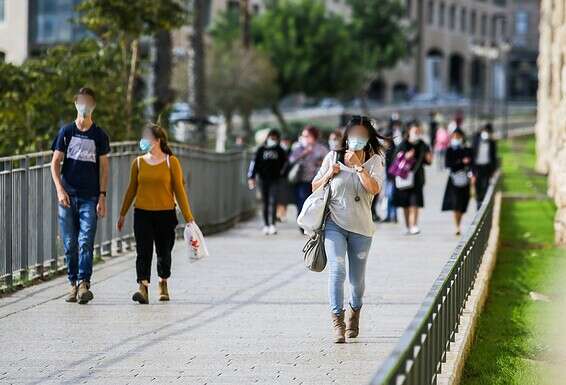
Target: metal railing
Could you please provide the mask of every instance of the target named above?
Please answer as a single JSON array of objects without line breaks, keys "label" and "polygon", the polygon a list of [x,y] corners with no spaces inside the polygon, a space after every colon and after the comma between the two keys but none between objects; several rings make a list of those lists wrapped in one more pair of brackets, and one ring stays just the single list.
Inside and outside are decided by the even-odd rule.
[{"label": "metal railing", "polygon": [[[58,234],[57,207],[56,194],[50,171],[51,151],[0,158],[0,288],[7,288],[31,278],[43,276],[47,270],[55,270],[63,266],[62,247]],[[199,226],[206,232],[218,231],[231,225],[242,217],[252,215],[255,211],[255,195],[247,189],[246,172],[250,157],[248,153],[241,152],[217,153],[174,143],[171,148],[181,162],[192,210]],[[108,256],[133,248],[133,220],[130,209],[123,231],[118,233],[115,226],[122,199],[129,181],[131,163],[139,153],[136,142],[121,142],[111,144],[108,196],[107,201],[107,217],[98,221],[95,245],[95,254]]]},{"label": "metal railing", "polygon": [[499,173],[493,179],[482,204],[466,234],[457,246],[427,295],[414,318],[401,337],[398,343],[371,380],[371,385],[433,385],[437,383],[437,377],[441,370],[441,366],[446,360],[446,354],[455,338],[467,299],[473,287],[487,244],[492,225],[495,194],[499,179]]}]

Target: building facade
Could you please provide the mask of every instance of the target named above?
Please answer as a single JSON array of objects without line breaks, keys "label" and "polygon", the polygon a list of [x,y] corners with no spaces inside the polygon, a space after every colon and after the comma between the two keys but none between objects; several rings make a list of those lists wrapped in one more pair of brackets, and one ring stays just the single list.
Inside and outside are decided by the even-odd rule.
[{"label": "building facade", "polygon": [[537,152],[537,170],[548,174],[548,194],[553,197],[557,207],[555,218],[555,234],[556,242],[561,245],[566,245],[566,0],[541,0],[540,29],[540,53],[538,58],[539,78],[537,119],[536,130]]},{"label": "building facade", "polygon": [[406,0],[407,15],[416,33],[410,56],[393,69],[386,71],[376,88],[383,90],[374,92],[388,102],[403,100],[407,95],[415,92],[431,94],[453,93],[476,99],[502,99],[506,96],[507,56],[509,49],[508,37],[510,0]]},{"label": "building facade", "polygon": [[42,52],[51,45],[74,42],[83,38],[87,33],[86,29],[73,21],[77,16],[75,8],[82,0],[0,0],[0,58],[15,64],[21,64],[27,57],[36,55]]}]

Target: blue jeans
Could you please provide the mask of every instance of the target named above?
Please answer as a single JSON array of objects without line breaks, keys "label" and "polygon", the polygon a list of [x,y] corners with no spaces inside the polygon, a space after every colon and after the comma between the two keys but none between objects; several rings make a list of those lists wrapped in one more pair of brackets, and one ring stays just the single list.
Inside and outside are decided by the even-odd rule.
[{"label": "blue jeans", "polygon": [[393,198],[395,187],[394,181],[390,180],[387,180],[386,183],[387,208],[387,220],[392,221],[397,221],[397,209],[394,205],[393,202]]},{"label": "blue jeans", "polygon": [[327,262],[329,266],[329,278],[328,285],[330,306],[332,313],[339,314],[344,310],[344,285],[346,274],[346,265],[345,267],[346,253],[348,256],[348,266],[350,290],[350,304],[352,308],[356,310],[362,308],[362,300],[365,288],[365,273],[368,254],[373,238],[345,230],[339,226],[330,219],[326,221],[325,234],[325,249],[327,256]]},{"label": "blue jeans", "polygon": [[93,254],[95,236],[97,225],[97,217],[96,208],[98,201],[97,197],[82,198],[75,196],[70,196],[70,207],[58,206],[58,218],[60,229],[60,235],[63,242],[65,259],[67,265],[68,279],[71,283],[84,281],[89,282],[92,274]]}]

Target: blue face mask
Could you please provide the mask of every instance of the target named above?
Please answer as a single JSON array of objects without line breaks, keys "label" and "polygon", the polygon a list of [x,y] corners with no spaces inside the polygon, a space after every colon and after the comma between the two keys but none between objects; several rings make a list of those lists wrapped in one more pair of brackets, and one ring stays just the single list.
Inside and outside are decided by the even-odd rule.
[{"label": "blue face mask", "polygon": [[460,139],[452,139],[451,142],[452,147],[460,147],[462,144],[462,140]]},{"label": "blue face mask", "polygon": [[139,142],[139,147],[142,152],[146,152],[150,151],[152,147],[151,143],[148,139],[144,138],[142,138]]},{"label": "blue face mask", "polygon": [[348,148],[353,151],[359,151],[364,149],[367,144],[368,140],[368,138],[356,137],[352,137],[348,138]]}]

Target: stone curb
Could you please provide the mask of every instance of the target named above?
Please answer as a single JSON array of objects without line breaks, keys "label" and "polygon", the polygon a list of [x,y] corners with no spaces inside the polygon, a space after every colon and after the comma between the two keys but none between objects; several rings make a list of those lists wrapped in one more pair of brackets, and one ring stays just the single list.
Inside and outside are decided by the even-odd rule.
[{"label": "stone curb", "polygon": [[492,227],[489,235],[488,244],[483,257],[474,286],[467,301],[460,321],[459,330],[455,337],[455,342],[451,344],[450,349],[446,356],[446,363],[442,364],[442,372],[438,377],[438,385],[458,385],[460,382],[465,362],[473,343],[478,321],[489,291],[489,283],[496,261],[499,236],[500,231],[499,227],[502,196],[502,192],[497,192],[494,200],[493,217]]}]

